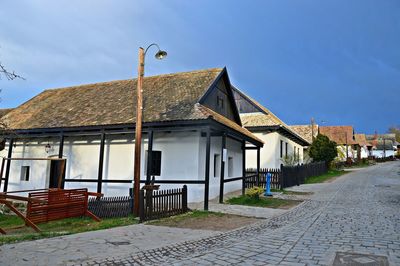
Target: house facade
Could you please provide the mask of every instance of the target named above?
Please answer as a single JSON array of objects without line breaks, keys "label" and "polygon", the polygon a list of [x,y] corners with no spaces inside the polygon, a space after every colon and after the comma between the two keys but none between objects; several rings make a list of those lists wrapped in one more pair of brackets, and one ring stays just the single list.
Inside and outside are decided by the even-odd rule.
[{"label": "house facade", "polygon": [[[65,176],[62,181],[62,188],[77,188],[86,187],[91,191],[101,192],[108,196],[117,196],[129,195],[133,180],[136,104],[136,79],[90,84],[66,88],[47,90],[7,113],[2,119],[8,123],[11,130],[7,138],[6,146],[1,155],[7,158],[22,158],[27,160],[9,160],[5,165],[0,190],[7,191],[48,188],[54,186],[54,166],[52,161],[36,160],[34,158],[66,158]],[[153,182],[161,185],[160,189],[175,188],[184,184],[188,185],[188,196],[189,202],[203,201],[208,207],[208,199],[217,196],[220,191],[222,180],[244,176],[245,161],[244,156],[246,146],[262,147],[264,142],[242,126],[226,68],[169,74],[144,78],[144,89],[143,132],[141,170],[141,184]],[[224,183],[224,193],[241,189],[242,181]]]},{"label": "house facade", "polygon": [[355,140],[358,143],[358,147],[357,156],[359,159],[363,159],[367,158],[372,155],[371,150],[372,150],[372,146],[368,141],[367,143],[366,135],[364,134],[354,134]]},{"label": "house facade", "polygon": [[366,135],[366,139],[371,143],[372,147],[371,152],[371,156],[375,157],[376,158],[381,158],[394,157],[398,148],[398,144],[396,140],[395,134],[375,134],[373,135]]},{"label": "house facade", "polygon": [[269,110],[247,95],[238,89],[237,88],[233,88],[237,105],[239,110],[243,126],[246,128],[265,143],[264,147],[258,149],[249,147],[246,152],[246,166],[250,168],[257,168],[257,163],[259,160],[261,168],[280,168],[281,164],[299,164],[303,163],[303,149],[309,145],[309,142],[304,139],[291,129],[281,120]]},{"label": "house facade", "polygon": [[319,134],[325,135],[332,141],[336,142],[337,146],[338,154],[338,158],[340,161],[353,160],[357,160],[358,146],[359,146],[355,139],[354,134],[354,130],[352,126],[319,126]]}]

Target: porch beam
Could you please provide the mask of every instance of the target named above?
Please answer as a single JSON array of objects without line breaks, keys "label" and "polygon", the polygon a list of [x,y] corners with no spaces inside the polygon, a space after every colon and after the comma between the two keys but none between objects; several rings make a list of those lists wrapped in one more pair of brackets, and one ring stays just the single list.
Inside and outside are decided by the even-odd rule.
[{"label": "porch beam", "polygon": [[[221,150],[220,165],[221,169],[220,170],[220,188],[219,199],[219,203],[223,203],[224,187],[224,181],[225,167],[225,163],[224,152],[226,149],[226,134],[224,134],[222,135],[221,144]],[[214,170],[215,172],[215,169]]]},{"label": "porch beam", "polygon": [[[58,158],[62,159],[63,158],[64,140],[64,135],[65,134],[61,133],[59,143],[59,149]],[[63,172],[61,178],[61,182],[62,183],[58,184],[60,189],[61,188],[64,189],[65,185],[65,178],[66,172],[65,174],[66,166],[66,161],[60,165],[63,167],[62,172]]]},{"label": "porch beam", "polygon": [[205,169],[205,180],[204,199],[204,210],[208,210],[209,202],[209,186],[210,166],[210,153],[211,137],[210,130],[211,129],[207,128],[206,133],[206,150]]},{"label": "porch beam", "polygon": [[65,134],[61,133],[59,143],[60,141],[59,145],[59,149],[58,158],[63,158],[63,154],[64,142],[64,135]]},{"label": "porch beam", "polygon": [[151,181],[151,176],[152,160],[153,142],[153,134],[154,136],[152,129],[148,134],[148,143],[147,160],[147,164],[146,181],[145,185],[149,185]]},{"label": "porch beam", "polygon": [[[246,177],[246,141],[243,141],[242,144],[242,176],[245,177]],[[245,178],[243,178],[242,183],[242,195],[245,195]]]},{"label": "porch beam", "polygon": [[[7,192],[8,184],[9,180],[10,168],[11,164],[11,160],[7,160],[7,163],[5,175],[5,179],[4,183],[3,192]],[[9,141],[9,146],[7,158],[11,158],[12,156],[12,152],[14,143],[14,139],[12,137]]]},{"label": "porch beam", "polygon": [[260,147],[257,147],[257,167],[256,171],[257,177],[256,182],[256,186],[259,186],[259,182],[260,178],[259,174],[260,172]]},{"label": "porch beam", "polygon": [[100,147],[99,156],[98,174],[97,183],[97,193],[101,193],[102,189],[103,170],[104,166],[104,154],[105,140],[105,136],[106,136],[104,132],[102,132],[101,137]]}]

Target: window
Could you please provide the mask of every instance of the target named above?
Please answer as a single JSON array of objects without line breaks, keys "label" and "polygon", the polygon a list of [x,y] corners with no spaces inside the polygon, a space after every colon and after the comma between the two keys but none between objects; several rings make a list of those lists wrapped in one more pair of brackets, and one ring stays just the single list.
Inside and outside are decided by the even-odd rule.
[{"label": "window", "polygon": [[233,157],[228,157],[228,175],[229,177],[233,177],[234,168],[233,163]]},{"label": "window", "polygon": [[23,181],[29,181],[29,178],[30,166],[21,166],[21,173],[20,180]]},{"label": "window", "polygon": [[296,148],[294,145],[293,153],[294,159],[297,160],[296,152]]},{"label": "window", "polygon": [[280,144],[280,158],[283,158],[283,142],[281,139]]},{"label": "window", "polygon": [[224,101],[223,97],[217,96],[217,106],[219,109],[223,109],[224,107]]},{"label": "window", "polygon": [[[160,176],[161,174],[161,157],[162,153],[163,152],[154,150],[152,151],[151,152],[151,156],[150,169],[149,174],[152,176]],[[145,162],[144,171],[145,175],[147,175],[148,160],[149,154],[148,150],[146,150]]]},{"label": "window", "polygon": [[288,154],[288,144],[286,141],[285,146],[285,155],[287,158]]},{"label": "window", "polygon": [[219,177],[220,175],[220,155],[218,154],[214,154],[214,177]]}]

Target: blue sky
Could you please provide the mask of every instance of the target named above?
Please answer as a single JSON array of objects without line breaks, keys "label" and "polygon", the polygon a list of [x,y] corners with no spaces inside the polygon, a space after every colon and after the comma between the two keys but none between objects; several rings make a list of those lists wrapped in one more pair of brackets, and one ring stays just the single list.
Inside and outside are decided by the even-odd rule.
[{"label": "blue sky", "polygon": [[391,125],[399,124],[400,66],[400,1],[396,0],[324,0],[301,1],[285,0],[241,1],[237,0],[177,1],[124,1],[120,0],[64,1],[39,0],[35,1],[3,1],[0,5],[0,61],[9,68],[24,76],[26,80],[8,81],[4,79],[0,80],[1,96],[0,108],[17,106],[45,89],[88,83],[136,77],[137,48],[156,42],[169,53],[166,60],[158,61],[150,57],[146,58],[146,75],[151,75],[216,67],[227,67],[232,83],[263,104],[288,124],[306,124],[313,116],[317,122],[326,121],[324,125],[354,125],[356,132],[364,133],[383,132]]}]

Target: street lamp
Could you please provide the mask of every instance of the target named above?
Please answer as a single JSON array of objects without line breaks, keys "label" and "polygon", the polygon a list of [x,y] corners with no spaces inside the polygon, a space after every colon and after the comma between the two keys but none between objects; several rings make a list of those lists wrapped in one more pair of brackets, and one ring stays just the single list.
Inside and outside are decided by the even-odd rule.
[{"label": "street lamp", "polygon": [[161,50],[158,44],[152,43],[145,49],[141,47],[139,49],[138,75],[137,82],[137,102],[136,115],[135,138],[135,145],[134,168],[134,184],[133,188],[134,192],[134,209],[133,211],[135,216],[139,216],[139,201],[140,179],[141,150],[142,130],[142,123],[143,105],[142,107],[143,100],[142,96],[143,88],[143,80],[144,74],[145,58],[146,54],[150,47],[155,46],[157,47],[158,51],[155,55],[155,58],[161,60],[167,56],[167,52]]}]

